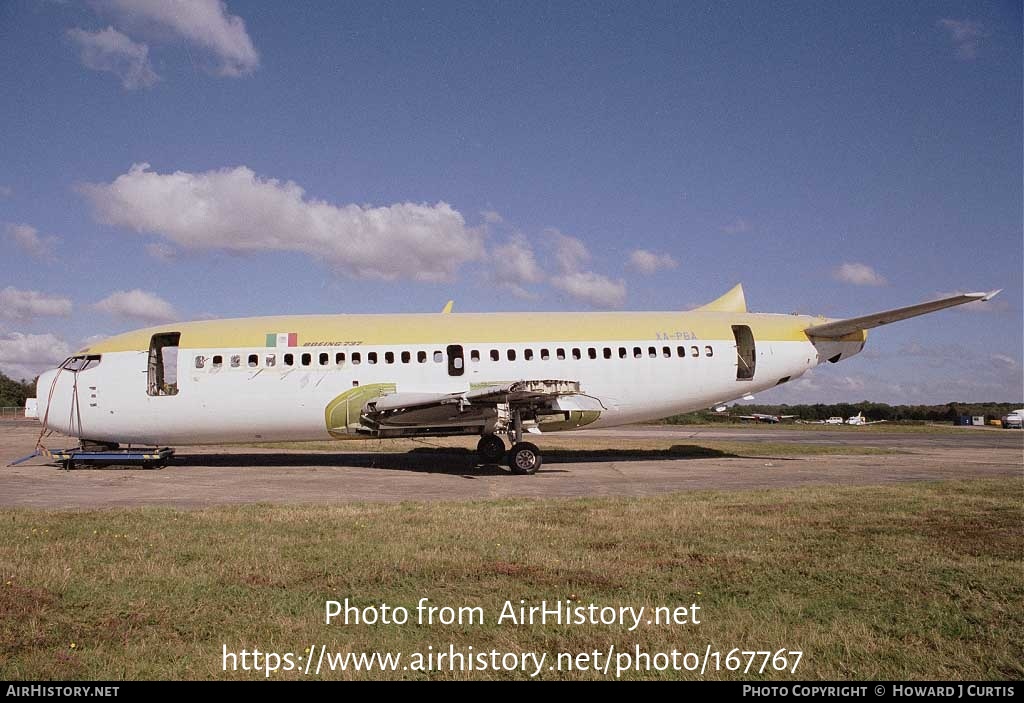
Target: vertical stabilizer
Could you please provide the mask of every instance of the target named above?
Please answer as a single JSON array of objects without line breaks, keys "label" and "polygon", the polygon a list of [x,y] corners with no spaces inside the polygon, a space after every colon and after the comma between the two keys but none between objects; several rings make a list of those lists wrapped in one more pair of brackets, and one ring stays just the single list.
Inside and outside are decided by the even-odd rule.
[{"label": "vertical stabilizer", "polygon": [[742,284],[738,284],[723,295],[715,300],[702,306],[695,308],[694,311],[720,312],[747,313],[747,309]]}]

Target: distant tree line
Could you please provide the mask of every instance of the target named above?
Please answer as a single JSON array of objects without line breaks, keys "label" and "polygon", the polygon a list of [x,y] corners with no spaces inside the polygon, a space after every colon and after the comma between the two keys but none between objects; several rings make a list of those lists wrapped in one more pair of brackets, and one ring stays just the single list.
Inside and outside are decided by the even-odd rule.
[{"label": "distant tree line", "polygon": [[23,407],[27,398],[35,397],[35,382],[26,380],[16,381],[12,379],[0,372],[0,407]]},{"label": "distant tree line", "polygon": [[724,414],[709,410],[673,416],[664,420],[665,424],[700,424],[729,415],[747,415],[756,413],[778,415],[792,415],[801,420],[814,421],[835,417],[848,418],[862,412],[865,418],[872,421],[877,420],[917,422],[950,422],[961,416],[984,416],[986,420],[997,419],[1016,409],[1024,407],[1024,402],[1012,403],[977,403],[955,402],[933,405],[893,405],[864,401],[857,403],[790,405],[732,405]]}]

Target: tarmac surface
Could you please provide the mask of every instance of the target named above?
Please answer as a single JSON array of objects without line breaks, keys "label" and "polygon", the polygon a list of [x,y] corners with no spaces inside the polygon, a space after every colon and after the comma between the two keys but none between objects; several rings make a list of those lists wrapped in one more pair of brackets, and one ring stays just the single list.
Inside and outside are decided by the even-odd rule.
[{"label": "tarmac surface", "polygon": [[[310,451],[306,449],[261,449],[243,446],[211,447],[178,447],[174,461],[163,469],[114,468],[61,471],[42,456],[15,467],[7,465],[33,452],[40,427],[33,421],[1,420],[0,425],[0,507],[79,509],[149,506],[192,508],[229,504],[266,503],[291,504],[365,501],[480,500],[520,497],[644,496],[676,491],[780,488],[810,485],[863,485],[899,482],[1024,476],[1024,432],[983,428],[951,428],[935,433],[882,431],[868,427],[799,429],[758,426],[740,427],[640,426],[572,433],[572,446],[558,448],[562,437],[532,437],[544,453],[544,464],[536,476],[512,476],[505,466],[479,465],[473,452],[461,447],[425,447],[402,453],[380,452],[387,444],[375,441],[338,443],[338,451]],[[767,444],[830,445],[855,451],[866,446],[899,453],[888,454],[798,454],[766,450]],[[751,443],[751,451],[687,450],[714,442]],[[663,449],[616,448],[616,442],[658,442]],[[52,449],[75,446],[75,440],[51,436],[45,444]],[[474,446],[476,440],[462,439],[464,447]]]}]

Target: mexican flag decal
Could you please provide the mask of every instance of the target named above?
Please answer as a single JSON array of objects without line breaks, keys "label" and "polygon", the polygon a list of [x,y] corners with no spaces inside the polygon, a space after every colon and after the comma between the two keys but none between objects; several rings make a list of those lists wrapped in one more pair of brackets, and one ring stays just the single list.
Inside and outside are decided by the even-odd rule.
[{"label": "mexican flag decal", "polygon": [[266,347],[297,347],[297,333],[266,333]]}]

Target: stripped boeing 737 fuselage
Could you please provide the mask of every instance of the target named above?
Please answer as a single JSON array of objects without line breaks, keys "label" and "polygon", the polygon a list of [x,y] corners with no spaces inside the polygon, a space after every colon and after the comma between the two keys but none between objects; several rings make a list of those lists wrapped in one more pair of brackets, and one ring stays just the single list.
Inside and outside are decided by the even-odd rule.
[{"label": "stripped boeing 737 fuselage", "polygon": [[516,473],[534,473],[542,462],[539,450],[522,435],[604,427],[651,420],[715,405],[793,380],[821,362],[838,362],[862,351],[869,328],[995,295],[977,292],[842,321],[799,315],[748,313],[740,285],[711,304],[686,312],[446,314],[392,315],[313,315],[214,320],[164,325],[119,335],[87,347],[38,379],[37,413],[45,428],[78,438],[92,446],[193,444],[425,436],[481,435],[479,450],[484,461],[498,461],[506,456],[503,433],[514,442],[507,462]]}]

